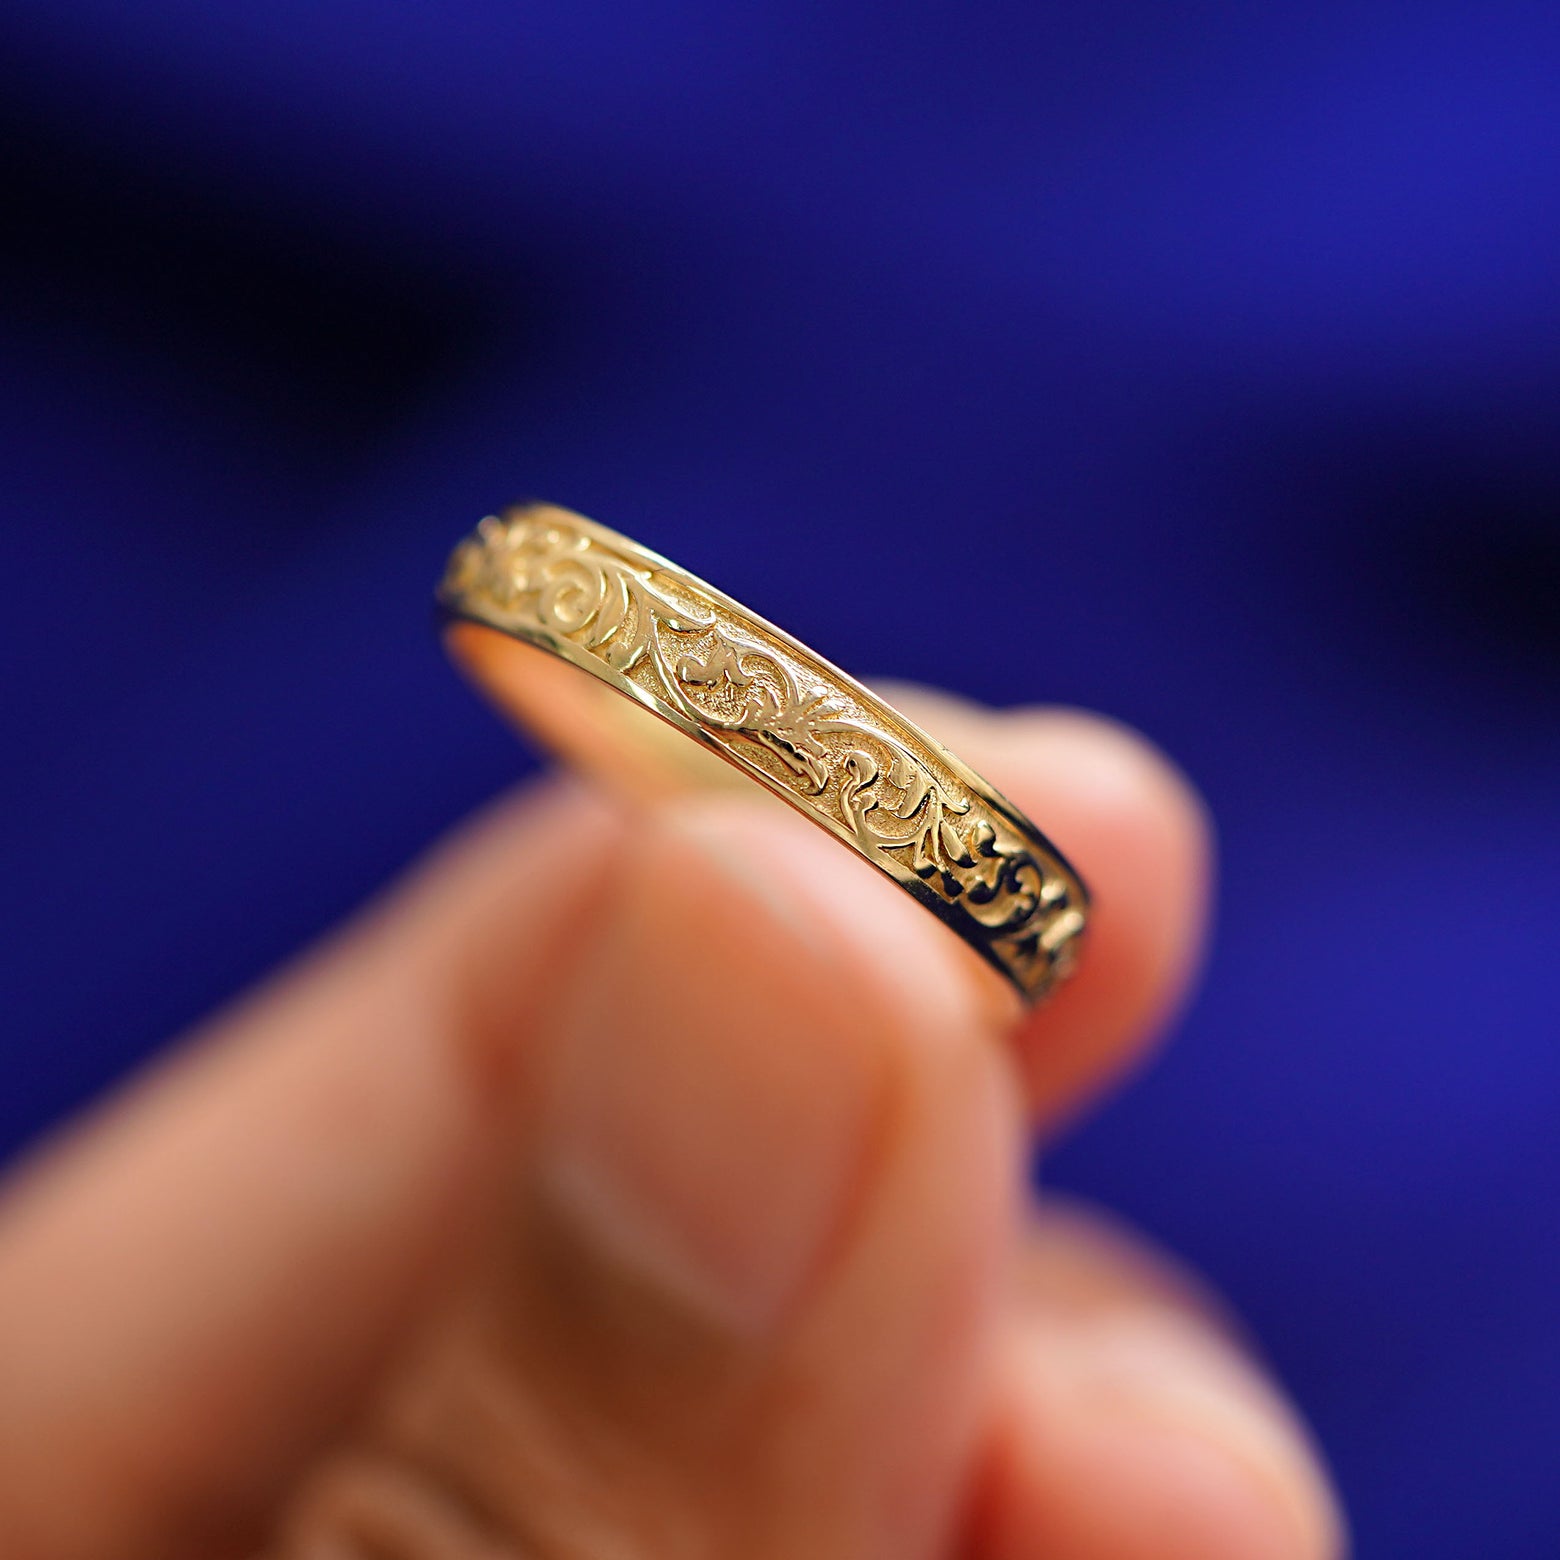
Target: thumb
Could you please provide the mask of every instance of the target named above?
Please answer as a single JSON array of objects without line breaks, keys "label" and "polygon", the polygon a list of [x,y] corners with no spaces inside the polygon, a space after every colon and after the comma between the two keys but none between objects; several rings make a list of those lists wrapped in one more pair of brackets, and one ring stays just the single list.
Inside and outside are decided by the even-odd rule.
[{"label": "thumb", "polygon": [[0,1208],[0,1549],[21,1559],[232,1553],[291,1501],[288,1529],[300,1543],[335,1530],[372,1549],[374,1523],[435,1534],[427,1552],[462,1553],[450,1532],[477,1527],[545,1554],[602,1553],[664,1533],[667,1552],[906,1556],[926,1551],[953,1498],[972,1430],[973,1396],[1014,1154],[1013,1094],[997,1047],[974,1043],[1008,1011],[988,972],[896,889],[779,807],[719,804],[637,820],[634,829],[578,791],[533,800],[474,831],[386,907],[244,1008],[33,1167]]},{"label": "thumb", "polygon": [[511,1202],[464,1300],[401,1373],[364,1441],[328,1471],[301,1505],[285,1551],[478,1552],[481,1542],[543,1557],[642,1553],[903,1560],[940,1551],[964,1483],[1017,1167],[1017,1091],[991,1030],[1011,1002],[973,957],[911,901],[808,824],[765,801],[702,797],[643,818],[616,861],[612,904],[583,958],[558,976],[535,1127],[517,1164]]}]

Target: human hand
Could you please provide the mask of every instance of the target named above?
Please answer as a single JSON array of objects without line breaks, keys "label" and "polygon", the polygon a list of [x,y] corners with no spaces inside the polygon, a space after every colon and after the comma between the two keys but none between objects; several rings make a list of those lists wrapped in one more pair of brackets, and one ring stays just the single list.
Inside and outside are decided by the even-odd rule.
[{"label": "human hand", "polygon": [[1208,845],[1201,807],[1163,760],[1115,726],[1070,712],[985,712],[938,694],[894,689],[889,695],[1043,823],[1087,874],[1099,900],[1080,974],[1032,1016],[933,918],[810,824],[761,797],[693,798],[633,817],[576,783],[550,779],[468,827],[399,889],[21,1168],[0,1204],[0,1554],[7,1560],[190,1560],[255,1553],[307,1560],[1324,1560],[1343,1547],[1335,1506],[1295,1418],[1241,1349],[1202,1286],[1093,1212],[1025,1201],[1026,1144],[1093,1099],[1143,1052],[1182,992],[1201,943]]}]

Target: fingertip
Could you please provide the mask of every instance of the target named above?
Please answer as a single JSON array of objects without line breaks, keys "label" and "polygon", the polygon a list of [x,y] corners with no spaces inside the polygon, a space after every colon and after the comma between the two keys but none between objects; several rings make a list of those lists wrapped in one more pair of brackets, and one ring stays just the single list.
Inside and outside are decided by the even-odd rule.
[{"label": "fingertip", "polygon": [[[950,1525],[982,1404],[982,1371],[1019,1181],[1017,1090],[1003,1049],[978,1032],[980,999],[954,934],[849,850],[777,801],[700,793],[633,814],[613,865],[602,915],[581,958],[560,974],[564,1000],[548,1014],[536,1133],[472,1305],[466,1343],[480,1359],[497,1344],[502,1370],[539,1390],[550,1445],[552,1405],[567,1405],[558,1429],[570,1446],[622,1448],[605,1468],[587,1457],[582,1484],[607,1531],[621,1519],[624,1487],[656,1531],[682,1533],[703,1553],[924,1554]],[[514,1514],[532,1532],[535,1450],[522,1435],[508,1462],[486,1445],[471,1455],[483,1509]],[[441,1460],[468,1456],[436,1399],[400,1442]]]},{"label": "fingertip", "polygon": [[1007,713],[993,723],[988,757],[993,779],[1050,835],[1084,875],[1094,901],[1078,971],[1042,1009],[1026,1018],[1016,1042],[1037,1121],[1046,1126],[1069,1114],[1148,1051],[1189,989],[1204,945],[1212,877],[1213,827],[1206,805],[1182,771],[1149,741],[1118,722],[1077,710],[1025,708]]},{"label": "fingertip", "polygon": [[[693,798],[668,812],[672,826],[697,843],[703,854],[722,863],[736,886],[783,912],[812,944],[823,966],[850,970],[851,1000],[865,1003],[862,1014],[876,1022],[942,1037],[995,1036],[1014,1021],[1019,1004],[1005,982],[969,947],[890,880],[810,822],[768,799],[722,794]],[[816,1001],[839,1000],[836,995],[820,989]]]},{"label": "fingertip", "polygon": [[1080,773],[1089,775],[1088,792],[1094,801],[1132,806],[1148,796],[1167,811],[1200,847],[1209,847],[1214,826],[1204,799],[1189,775],[1166,750],[1137,729],[1108,715],[1070,705],[1020,705],[998,712],[996,719],[1010,738],[1021,744],[1027,740],[1067,752]]},{"label": "fingertip", "polygon": [[621,860],[633,819],[624,805],[599,786],[557,770],[500,797],[458,828],[381,908],[377,954],[385,979],[428,1008],[428,1029],[444,1036],[476,1096],[502,1111],[518,1105],[540,1060],[536,1037],[545,1032],[549,1013],[611,899],[614,868]]},{"label": "fingertip", "polygon": [[553,1202],[609,1272],[648,1288],[715,1331],[754,1341],[781,1331],[839,1254],[847,1213],[870,1195],[878,1151],[909,1074],[927,1048],[975,1044],[976,992],[945,929],[814,826],[760,795],[698,793],[657,803],[634,818],[615,868],[596,942],[570,974],[553,1016],[545,1178]]},{"label": "fingertip", "polygon": [[1208,808],[1184,770],[1142,735],[1109,717],[1066,706],[1025,705],[998,711],[939,689],[890,680],[877,684],[892,702],[921,724],[1025,812],[1080,872],[1092,893],[1092,907],[1076,973],[1019,1024],[1012,1039],[1037,1127],[1050,1128],[1074,1113],[1151,1049],[1193,981],[1206,936],[1215,832]]},{"label": "fingertip", "polygon": [[1347,1548],[1343,1519],[1306,1433],[1277,1393],[1221,1339],[1180,1315],[1142,1309],[1108,1312],[1088,1323],[1029,1325],[1010,1342],[1002,1410],[981,1517],[983,1557],[999,1560],[1173,1560],[1194,1555],[1200,1560],[1339,1560]]}]

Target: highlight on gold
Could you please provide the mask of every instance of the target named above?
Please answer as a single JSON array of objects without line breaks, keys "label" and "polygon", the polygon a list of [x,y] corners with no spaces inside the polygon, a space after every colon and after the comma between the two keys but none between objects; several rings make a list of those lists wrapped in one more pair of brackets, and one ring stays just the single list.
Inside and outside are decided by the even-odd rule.
[{"label": "highlight on gold", "polygon": [[778,628],[665,558],[585,517],[551,504],[531,503],[488,517],[454,549],[438,593],[452,655],[504,711],[563,757],[619,788],[643,795],[727,783],[734,771],[749,777],[835,835],[943,920],[1032,1003],[1074,967],[1087,918],[1088,893],[1079,875],[1034,823],[944,747],[871,691]]}]

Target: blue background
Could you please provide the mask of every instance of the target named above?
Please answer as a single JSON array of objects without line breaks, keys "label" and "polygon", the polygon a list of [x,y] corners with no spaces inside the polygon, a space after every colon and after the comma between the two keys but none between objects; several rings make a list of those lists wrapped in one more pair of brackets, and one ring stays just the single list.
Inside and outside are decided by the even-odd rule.
[{"label": "blue background", "polygon": [[1551,1557],[1560,1551],[1560,981],[1560,21],[1551,5],[872,4],[372,3],[11,0],[0,17],[0,623],[9,669],[0,686],[0,1142],[13,1147],[335,919],[525,761],[443,662],[429,630],[429,590],[452,539],[493,504],[534,492],[595,514],[706,574],[859,672],[920,676],[986,699],[1086,702],[1140,725],[1177,755],[1212,797],[1224,844],[1221,925],[1205,989],[1165,1062],[1054,1157],[1052,1179],[1110,1201],[1203,1264],[1247,1312],[1326,1442],[1367,1557]]}]

